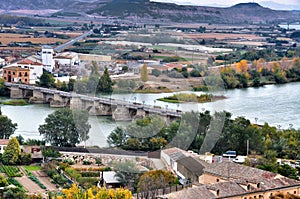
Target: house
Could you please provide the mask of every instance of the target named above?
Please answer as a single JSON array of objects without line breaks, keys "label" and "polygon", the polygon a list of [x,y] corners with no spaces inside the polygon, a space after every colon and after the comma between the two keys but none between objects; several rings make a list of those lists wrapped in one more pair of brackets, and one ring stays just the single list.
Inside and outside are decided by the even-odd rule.
[{"label": "house", "polygon": [[35,145],[33,146],[23,145],[22,147],[22,151],[26,153],[31,154],[32,160],[34,162],[40,162],[43,158],[42,152],[40,146]]},{"label": "house", "polygon": [[79,65],[79,60],[80,62],[78,54],[74,52],[63,52],[56,56],[54,56],[54,60],[56,64],[57,63],[61,66],[70,66],[70,67],[72,66]]},{"label": "house", "polygon": [[17,62],[17,66],[24,69],[28,69],[30,70],[29,83],[30,84],[35,84],[36,80],[37,82],[39,78],[43,73],[43,66],[40,62],[29,60],[31,59],[24,59],[24,60]]},{"label": "house", "polygon": [[[103,186],[107,188],[120,188],[122,186],[121,183],[116,176],[116,172],[112,171],[104,171],[103,174],[103,182]],[[100,176],[101,175],[102,175],[101,173]],[[101,176],[100,177],[101,180]]]},{"label": "house", "polygon": [[23,68],[16,66],[8,66],[3,68],[3,74],[2,74],[5,81],[6,82],[13,82],[18,83],[29,84],[30,82],[30,70],[27,68]]},{"label": "house", "polygon": [[9,142],[9,139],[0,139],[0,153],[3,154],[5,149]]},{"label": "house", "polygon": [[0,68],[6,65],[6,63],[5,59],[1,58],[0,59]]},{"label": "house", "polygon": [[203,174],[200,178],[201,185],[164,195],[157,197],[161,199],[173,199],[177,198],[188,199],[198,198],[205,199],[224,198],[233,199],[251,199],[270,198],[270,196],[280,193],[300,196],[300,181],[294,180],[271,172],[265,171],[255,168],[229,162],[222,162],[209,165],[209,166],[203,169]]},{"label": "house", "polygon": [[177,161],[181,159],[182,158],[188,157],[189,153],[185,151],[175,147],[172,148],[161,150],[161,157],[162,161],[164,161],[167,166],[168,170],[172,171],[173,172],[177,173]]},{"label": "house", "polygon": [[199,181],[199,177],[204,173],[204,169],[209,166],[208,165],[205,161],[198,159],[194,157],[188,156],[190,157],[184,157],[177,161],[177,173],[181,178],[183,181],[184,182],[188,181],[192,183],[198,183]]}]

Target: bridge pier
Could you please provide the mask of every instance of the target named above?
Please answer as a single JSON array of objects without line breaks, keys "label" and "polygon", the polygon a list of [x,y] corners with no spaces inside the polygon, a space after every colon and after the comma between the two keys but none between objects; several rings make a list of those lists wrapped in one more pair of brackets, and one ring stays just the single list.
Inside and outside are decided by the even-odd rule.
[{"label": "bridge pier", "polygon": [[70,108],[73,109],[78,109],[82,110],[84,109],[83,104],[83,103],[80,97],[73,96],[70,101]]},{"label": "bridge pier", "polygon": [[132,119],[130,115],[129,109],[127,107],[123,106],[117,106],[115,110],[112,113],[112,119],[114,119],[116,121],[131,121]]},{"label": "bridge pier", "polygon": [[100,102],[95,102],[93,107],[89,110],[90,115],[99,116],[112,116],[112,110],[111,105],[104,104],[98,103]]},{"label": "bridge pier", "polygon": [[11,86],[10,93],[10,98],[15,99],[23,99],[24,97],[23,92],[22,88],[21,90],[18,86]]},{"label": "bridge pier", "polygon": [[56,93],[55,93],[52,101],[50,101],[50,107],[57,108],[62,108],[67,106],[67,102],[66,98],[61,97],[61,95]]},{"label": "bridge pier", "polygon": [[146,113],[143,109],[139,108],[138,110],[137,108],[136,114],[132,117],[135,119],[142,119],[146,117]]},{"label": "bridge pier", "polygon": [[46,101],[43,93],[38,89],[34,89],[33,92],[33,98],[32,96],[29,100],[30,103],[37,104],[42,104],[46,103]]}]

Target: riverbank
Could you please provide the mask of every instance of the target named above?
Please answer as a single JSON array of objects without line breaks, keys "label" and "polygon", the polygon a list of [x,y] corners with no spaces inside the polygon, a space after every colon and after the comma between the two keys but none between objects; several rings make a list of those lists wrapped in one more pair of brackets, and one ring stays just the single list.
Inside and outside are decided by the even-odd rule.
[{"label": "riverbank", "polygon": [[0,102],[0,103],[4,105],[19,106],[25,106],[30,104],[25,100],[23,99],[11,99],[9,100],[8,100]]}]

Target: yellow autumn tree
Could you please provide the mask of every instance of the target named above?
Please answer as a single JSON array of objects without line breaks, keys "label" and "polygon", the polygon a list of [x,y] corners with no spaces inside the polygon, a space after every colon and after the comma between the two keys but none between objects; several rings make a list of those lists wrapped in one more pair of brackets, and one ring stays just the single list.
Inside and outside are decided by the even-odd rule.
[{"label": "yellow autumn tree", "polygon": [[141,69],[141,76],[140,77],[141,81],[146,82],[148,81],[148,71],[146,63],[144,63]]},{"label": "yellow autumn tree", "polygon": [[239,74],[240,73],[246,74],[248,70],[248,65],[247,60],[242,60],[236,64],[236,70]]},{"label": "yellow autumn tree", "polygon": [[300,69],[300,58],[296,57],[294,59],[293,57],[292,63],[292,67],[296,69],[296,70],[299,69]]},{"label": "yellow autumn tree", "polygon": [[55,196],[55,199],[103,199],[132,199],[132,195],[131,191],[122,188],[114,189],[110,189],[94,187],[84,191],[78,188],[78,187],[75,183],[68,189],[63,189],[62,192],[63,196]]},{"label": "yellow autumn tree", "polygon": [[263,68],[265,68],[266,63],[264,59],[262,58],[261,58],[257,60],[256,63],[256,70],[260,73],[261,73]]}]

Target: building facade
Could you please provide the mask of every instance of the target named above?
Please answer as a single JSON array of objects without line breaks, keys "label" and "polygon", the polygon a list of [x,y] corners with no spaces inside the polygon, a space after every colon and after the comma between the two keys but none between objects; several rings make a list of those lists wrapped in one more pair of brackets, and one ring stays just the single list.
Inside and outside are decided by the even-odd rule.
[{"label": "building facade", "polygon": [[11,66],[3,68],[3,77],[6,83],[7,82],[18,83],[29,84],[30,82],[30,70],[25,68],[23,68],[16,66]]}]

